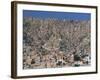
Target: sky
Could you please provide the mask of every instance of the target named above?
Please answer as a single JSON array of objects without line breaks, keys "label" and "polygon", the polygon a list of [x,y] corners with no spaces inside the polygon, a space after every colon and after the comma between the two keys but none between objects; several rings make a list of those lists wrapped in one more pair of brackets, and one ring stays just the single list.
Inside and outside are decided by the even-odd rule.
[{"label": "sky", "polygon": [[27,10],[23,10],[23,17],[31,17],[43,19],[50,18],[61,19],[74,20],[90,20],[91,18],[91,14],[89,13],[80,13],[76,12],[78,13],[70,12],[60,12],[46,11],[41,11]]}]

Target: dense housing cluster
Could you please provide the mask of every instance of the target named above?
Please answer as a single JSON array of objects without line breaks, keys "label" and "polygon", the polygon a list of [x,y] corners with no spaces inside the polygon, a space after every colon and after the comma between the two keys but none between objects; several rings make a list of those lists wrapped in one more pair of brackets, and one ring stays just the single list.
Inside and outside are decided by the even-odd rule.
[{"label": "dense housing cluster", "polygon": [[43,68],[51,68],[64,67],[85,66],[89,66],[91,62],[91,47],[90,49],[91,43],[91,28],[90,21],[88,20],[68,20],[64,19],[62,20],[50,18],[42,19],[30,17],[24,17],[23,22],[23,69]]}]

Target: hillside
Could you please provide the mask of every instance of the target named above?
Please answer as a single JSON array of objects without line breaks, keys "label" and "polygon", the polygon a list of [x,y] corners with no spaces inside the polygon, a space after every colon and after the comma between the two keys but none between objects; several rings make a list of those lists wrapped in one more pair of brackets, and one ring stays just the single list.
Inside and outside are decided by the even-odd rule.
[{"label": "hillside", "polygon": [[91,44],[90,39],[91,41],[91,30],[90,21],[85,20],[81,21],[77,20],[67,20],[51,19],[42,19],[29,17],[25,17],[23,20],[23,69],[43,68],[49,68],[64,67],[86,66],[90,65],[91,63],[91,47],[90,49]]}]

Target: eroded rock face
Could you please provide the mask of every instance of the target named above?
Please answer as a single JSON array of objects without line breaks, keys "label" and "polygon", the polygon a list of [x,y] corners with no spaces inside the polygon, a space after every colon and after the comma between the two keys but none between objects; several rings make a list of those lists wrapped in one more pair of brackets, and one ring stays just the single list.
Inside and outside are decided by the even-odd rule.
[{"label": "eroded rock face", "polygon": [[72,66],[74,67],[83,66],[87,66],[91,64],[91,59],[90,36],[91,29],[90,28],[90,21],[73,21],[67,20],[49,19],[39,19],[27,17],[24,19],[23,30],[23,69],[27,69],[50,68],[64,67],[68,67]]}]

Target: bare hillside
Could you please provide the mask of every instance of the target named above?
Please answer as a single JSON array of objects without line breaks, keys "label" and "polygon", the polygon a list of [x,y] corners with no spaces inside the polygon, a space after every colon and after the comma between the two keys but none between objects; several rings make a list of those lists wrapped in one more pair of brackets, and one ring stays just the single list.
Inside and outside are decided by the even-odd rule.
[{"label": "bare hillside", "polygon": [[42,19],[29,17],[25,17],[23,20],[23,69],[43,68],[52,68],[63,67],[67,67],[74,66],[72,67],[85,66],[89,66],[91,63],[91,50],[90,46],[91,42],[90,41],[91,37],[90,33],[91,35],[90,21],[85,20],[81,21],[77,20],[67,20],[51,19]]}]

